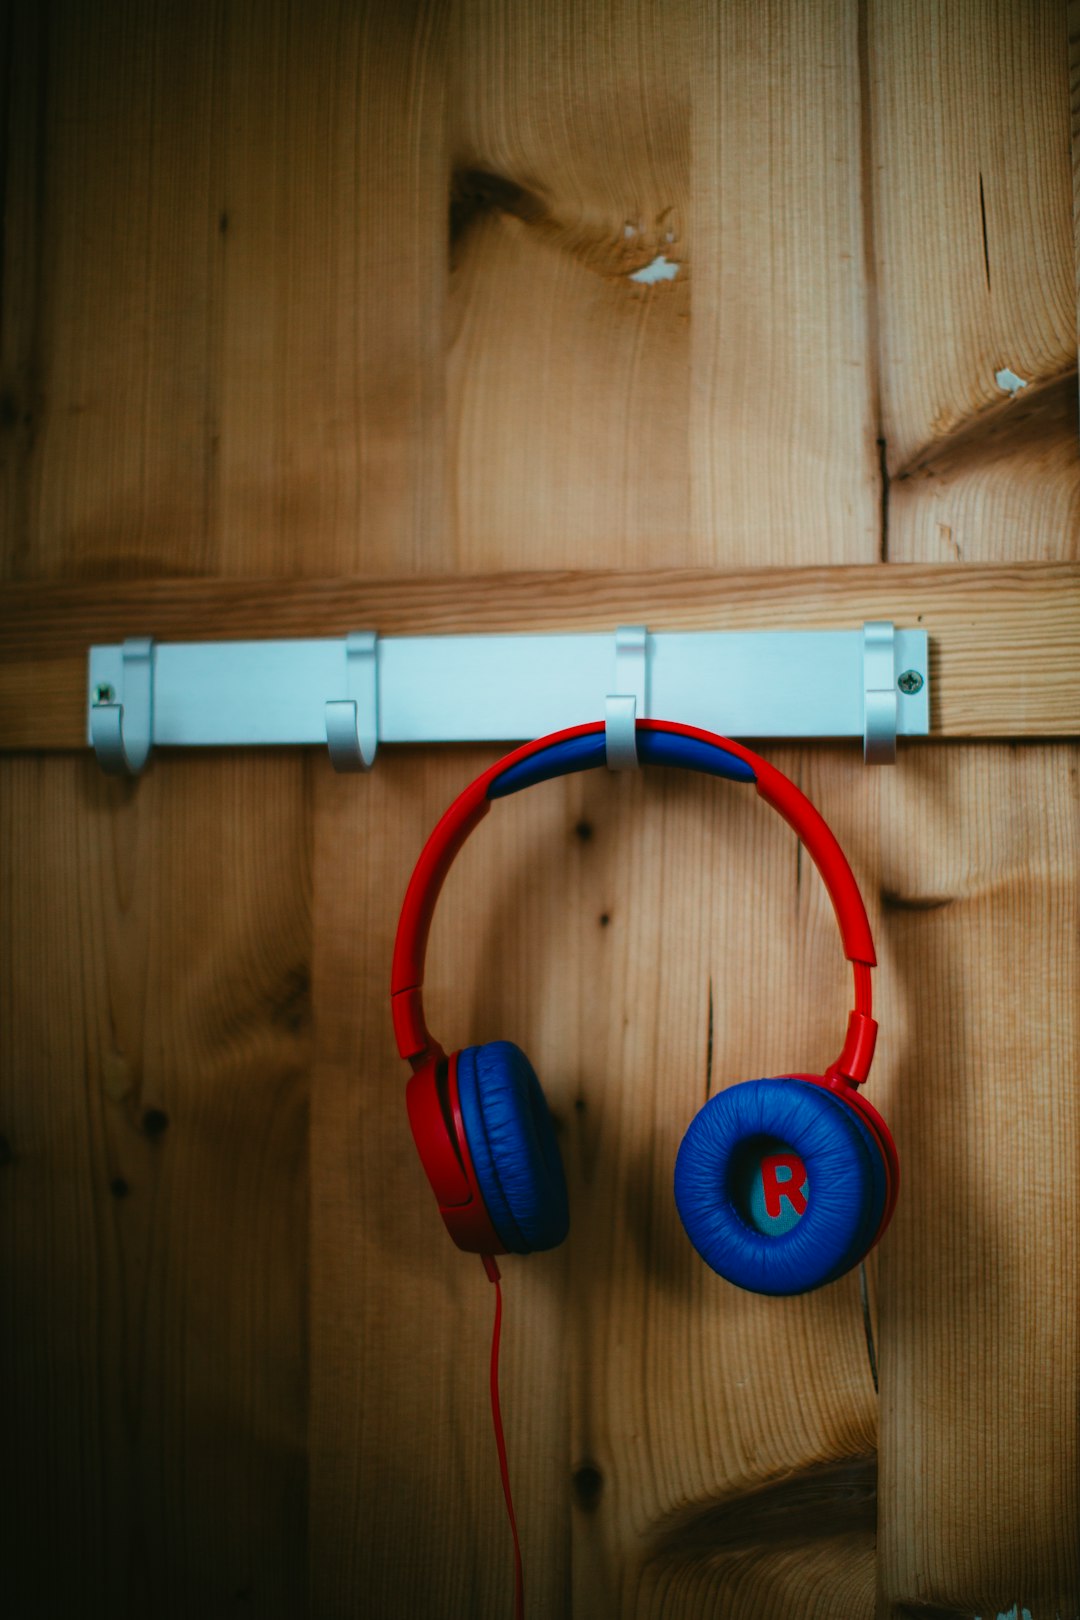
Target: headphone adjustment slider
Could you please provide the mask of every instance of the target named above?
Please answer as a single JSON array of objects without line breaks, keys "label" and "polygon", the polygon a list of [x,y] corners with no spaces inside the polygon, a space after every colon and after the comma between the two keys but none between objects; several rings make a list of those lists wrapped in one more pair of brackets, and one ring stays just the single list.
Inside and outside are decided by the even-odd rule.
[{"label": "headphone adjustment slider", "polygon": [[875,1050],[878,1026],[874,1019],[854,1009],[849,1016],[848,1028],[842,1052],[835,1062],[825,1071],[825,1079],[839,1079],[850,1085],[861,1086],[866,1080]]}]

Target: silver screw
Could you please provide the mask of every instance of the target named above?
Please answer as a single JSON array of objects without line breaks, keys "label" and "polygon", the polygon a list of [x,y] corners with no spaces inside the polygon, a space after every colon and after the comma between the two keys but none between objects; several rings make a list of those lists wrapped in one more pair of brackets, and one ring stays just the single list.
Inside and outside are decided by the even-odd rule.
[{"label": "silver screw", "polygon": [[95,692],[95,702],[99,704],[107,704],[112,702],[115,696],[113,687],[108,684],[103,684],[96,687]]},{"label": "silver screw", "polygon": [[897,683],[901,692],[907,695],[917,694],[922,688],[924,683],[922,674],[912,669],[904,671],[899,677]]}]

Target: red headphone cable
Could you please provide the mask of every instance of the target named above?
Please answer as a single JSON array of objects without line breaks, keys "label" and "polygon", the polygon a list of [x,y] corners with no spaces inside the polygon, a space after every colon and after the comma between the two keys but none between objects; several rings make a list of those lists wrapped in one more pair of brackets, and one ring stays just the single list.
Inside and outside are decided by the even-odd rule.
[{"label": "red headphone cable", "polygon": [[504,1497],[513,1539],[515,1574],[514,1620],[524,1620],[524,1607],[523,1567],[519,1537],[513,1504],[499,1396],[498,1369],[502,1314],[502,1300],[499,1269],[493,1256],[481,1255],[484,1270],[495,1289],[496,1300],[490,1366],[490,1391],[492,1415]]}]

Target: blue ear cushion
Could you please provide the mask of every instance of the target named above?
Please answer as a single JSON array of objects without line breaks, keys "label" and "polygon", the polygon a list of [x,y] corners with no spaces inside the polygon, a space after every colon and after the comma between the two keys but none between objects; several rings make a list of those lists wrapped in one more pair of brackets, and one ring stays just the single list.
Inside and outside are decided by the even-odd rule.
[{"label": "blue ear cushion", "polygon": [[[856,1265],[874,1240],[887,1197],[885,1169],[879,1146],[854,1110],[839,1097],[821,1087],[793,1079],[764,1079],[738,1085],[714,1096],[694,1118],[680,1146],[675,1169],[675,1199],[689,1239],[709,1266],[735,1285],[763,1294],[788,1295],[809,1291],[834,1280]],[[733,1159],[741,1145],[759,1137],[779,1139],[803,1160],[808,1186],[806,1211],[794,1226],[779,1236],[766,1236],[749,1225],[732,1196]]]},{"label": "blue ear cushion", "polygon": [[562,1242],[569,1230],[569,1211],[564,1171],[551,1117],[538,1079],[526,1055],[510,1042],[494,1042],[460,1051],[457,1060],[458,1096],[466,1135],[480,1190],[493,1226],[509,1252],[522,1254],[552,1248]]}]

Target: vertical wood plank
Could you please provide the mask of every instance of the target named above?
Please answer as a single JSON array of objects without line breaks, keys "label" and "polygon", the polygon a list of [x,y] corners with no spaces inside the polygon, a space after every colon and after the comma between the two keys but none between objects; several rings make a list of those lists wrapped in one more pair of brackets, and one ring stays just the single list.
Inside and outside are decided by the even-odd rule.
[{"label": "vertical wood plank", "polygon": [[[813,555],[841,560],[876,558],[879,504],[872,357],[863,275],[857,10],[849,7],[839,31],[829,5],[763,23],[761,9],[684,7],[655,20],[591,5],[581,10],[469,5],[458,9],[452,125],[458,204],[452,292],[451,429],[460,557],[467,566],[573,565],[588,551],[633,566],[663,555],[674,562],[790,560],[805,554],[808,527]],[[662,253],[679,274],[647,288],[629,278]]]},{"label": "vertical wood plank", "polygon": [[163,570],[204,572],[210,563],[205,516],[211,454],[206,421],[206,342],[212,279],[207,249],[214,112],[214,6],[207,2],[177,9],[122,3],[92,9],[58,0],[45,7],[14,7],[13,94],[7,158],[22,200],[4,247],[17,269],[18,291],[5,310],[13,325],[5,340],[5,381],[16,416],[15,458],[9,469],[18,525],[4,537],[9,574],[87,576]]},{"label": "vertical wood plank", "polygon": [[[699,24],[691,6],[676,11],[577,0],[555,7],[504,0],[460,0],[454,13],[448,130],[453,167],[448,453],[456,519],[455,557],[459,567],[571,567],[600,558],[626,565],[710,560],[691,523],[688,449],[690,285],[696,272],[689,202],[689,75]],[[662,256],[675,277],[648,284],[631,279]]]},{"label": "vertical wood plank", "polygon": [[[1080,525],[1080,447],[1077,440],[1076,331],[1068,128],[1067,42],[1064,11],[1052,0],[974,8],[924,0],[914,5],[875,0],[868,12],[869,101],[873,163],[873,229],[881,353],[883,438],[889,479],[887,556],[898,561],[1049,560],[1076,555]],[[995,379],[1006,367],[1026,384],[1012,397]]]},{"label": "vertical wood plank", "polygon": [[443,306],[445,291],[448,189],[443,135],[442,14],[431,3],[358,8],[332,0],[297,8],[283,1],[275,5],[229,7],[225,24],[223,102],[229,116],[224,128],[215,247],[221,258],[218,391],[221,571],[234,575],[260,570],[296,575],[443,567]]},{"label": "vertical wood plank", "polygon": [[[307,1581],[306,1060],[309,958],[305,777],[300,761],[264,758],[154,764],[144,782],[117,788],[87,762],[5,763],[7,885],[13,941],[30,966],[14,978],[2,1079],[13,1172],[5,1187],[18,1213],[11,1252],[18,1338],[4,1344],[9,1420],[25,1479],[5,1569],[25,1613],[231,1613],[242,1603],[269,1615],[297,1613]],[[219,173],[236,108],[223,89],[222,10],[210,2],[180,10],[116,5],[91,13],[62,4],[13,12],[5,162],[12,211],[4,241],[5,574],[18,576],[207,572],[226,554],[217,508],[222,293]],[[59,1560],[41,1538],[49,1526],[71,1541],[71,1558]]]},{"label": "vertical wood plank", "polygon": [[12,1614],[227,1614],[244,1604],[267,1617],[297,1614],[306,1584],[306,1260],[309,895],[303,796],[294,790],[299,761],[185,760],[174,769],[158,762],[140,784],[112,785],[85,759],[3,762],[4,1009],[0,1131],[3,1135],[4,1419],[13,1489],[2,1524],[6,1596]]},{"label": "vertical wood plank", "polygon": [[[857,1276],[802,1300],[769,1300],[739,1291],[709,1272],[686,1241],[672,1198],[673,1164],[683,1132],[710,1094],[740,1080],[825,1066],[845,1024],[847,986],[829,903],[789,832],[752,797],[716,790],[718,784],[645,771],[642,781],[583,783],[587,822],[594,826],[583,877],[584,961],[593,958],[591,1016],[582,1034],[583,1110],[573,1176],[581,1214],[572,1242],[577,1326],[575,1460],[592,1471],[593,1498],[577,1499],[576,1612],[664,1613],[669,1581],[682,1595],[677,1613],[703,1603],[748,1619],[783,1601],[785,1556],[758,1556],[763,1489],[780,1519],[787,1514],[802,1558],[837,1577],[813,1613],[870,1614],[873,1576],[866,1512],[872,1513],[875,1407]],[[871,836],[875,786],[849,751],[838,750],[820,770],[833,792],[820,795],[860,870]],[[866,1487],[853,1518],[846,1472],[830,1472],[836,1463],[855,1464]],[[779,750],[775,762],[798,777],[806,768],[798,752]],[[807,1493],[833,1505],[809,1523],[801,1513]],[[878,1074],[874,1094],[886,1107],[887,1088]]]},{"label": "vertical wood plank", "polygon": [[[1076,1127],[1069,1080],[1076,987],[1075,925],[1068,887],[1076,859],[1074,750],[961,748],[907,759],[882,807],[883,907],[893,972],[882,976],[906,1048],[894,1122],[905,1165],[905,1195],[880,1268],[882,1429],[879,1483],[879,1614],[901,1617],[932,1607],[950,1612],[1074,1613],[1080,1601],[1075,1555],[1076,1379],[1069,1329],[1077,1308],[1070,1189],[1059,1187],[1058,1151],[1068,1156]],[[974,10],[933,4],[871,7],[870,18],[875,237],[890,485],[888,554],[891,560],[995,560],[1074,555],[1080,524],[1075,365],[1075,308],[1065,123],[1069,91],[1064,13],[1044,4]],[[1013,400],[1002,397],[993,373],[1006,364],[1029,383]]]},{"label": "vertical wood plank", "polygon": [[[453,1250],[435,1209],[408,1131],[403,1098],[407,1068],[396,1058],[389,1029],[388,968],[399,904],[415,852],[457,787],[482,765],[474,751],[454,750],[446,759],[392,759],[367,781],[327,780],[320,795],[317,827],[315,1000],[320,1022],[313,1122],[314,1373],[312,1435],[312,1603],[325,1616],[354,1613],[358,1592],[380,1614],[503,1614],[512,1598],[512,1564],[487,1401],[487,1365],[494,1297],[478,1260]],[[563,926],[565,894],[536,865],[523,872],[522,849],[574,846],[560,793],[524,807],[524,820],[506,820],[474,855],[488,877],[478,883],[476,862],[449,894],[432,942],[429,1015],[456,1045],[503,1036],[527,1043],[537,1028],[574,1018],[575,964],[569,955],[546,982],[528,943]],[[555,1254],[504,1267],[506,1305],[502,1383],[510,1462],[528,1571],[530,1607],[543,1614],[568,1610],[569,1540],[565,1510],[568,1379],[564,1255]]]},{"label": "vertical wood plank", "polygon": [[[407,1197],[417,1175],[395,1106],[393,1130],[383,1125],[377,1105],[391,1098],[394,1078],[385,995],[388,940],[396,914],[386,892],[400,881],[410,820],[403,807],[429,803],[430,762],[407,759],[360,782],[315,774],[315,959],[313,986],[316,1035],[311,1154],[311,1513],[310,1604],[319,1615],[354,1614],[359,1601],[380,1613],[453,1612],[459,1600],[489,1608],[501,1588],[471,1528],[470,1507],[493,1520],[475,1450],[484,1440],[475,1403],[449,1401],[451,1343],[463,1340],[460,1391],[472,1361],[458,1303],[466,1274],[438,1272],[426,1291],[402,1259]],[[444,476],[444,305],[450,194],[444,127],[446,9],[419,2],[393,8],[335,9],[344,49],[332,91],[340,100],[340,149],[330,174],[338,191],[321,220],[332,250],[324,338],[344,349],[311,368],[309,384],[340,383],[336,406],[355,447],[343,464],[341,494],[356,518],[299,566],[320,569],[439,569],[448,566]],[[283,282],[280,309],[294,319],[295,291]],[[294,184],[297,170],[285,151],[280,174]],[[295,532],[308,533],[302,512]]]},{"label": "vertical wood plank", "polygon": [[46,21],[45,8],[25,4],[8,6],[0,39],[0,184],[3,190],[2,274],[0,278],[0,580],[16,579],[22,573],[31,531],[30,451],[39,428],[42,330],[37,311],[41,248],[38,184],[43,162],[41,147]]},{"label": "vertical wood plank", "polygon": [[904,1194],[881,1258],[881,1434],[879,1563],[883,1615],[925,1611],[995,1614],[1025,1607],[1034,1615],[1075,1613],[1078,1601],[1075,1341],[1077,1301],[1075,1052],[1080,991],[1076,946],[1077,778],[1075,750],[1030,747],[925,752],[907,759],[882,807],[883,898],[888,946],[885,1006],[901,1059],[891,1118],[904,1164]]},{"label": "vertical wood plank", "polygon": [[692,151],[694,231],[691,443],[694,527],[711,538],[711,557],[733,564],[878,560],[880,512],[873,343],[865,266],[858,5],[822,0],[811,5],[747,4],[704,7],[704,36],[694,60]]},{"label": "vertical wood plank", "polygon": [[1069,0],[1068,10],[1069,65],[1070,125],[1072,166],[1074,274],[1074,287],[1077,315],[1077,327],[1080,332],[1080,0]]}]

